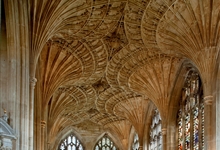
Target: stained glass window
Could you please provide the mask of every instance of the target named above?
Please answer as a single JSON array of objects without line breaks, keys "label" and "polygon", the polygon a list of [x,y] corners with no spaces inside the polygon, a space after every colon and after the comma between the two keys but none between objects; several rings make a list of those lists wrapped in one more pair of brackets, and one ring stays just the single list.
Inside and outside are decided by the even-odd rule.
[{"label": "stained glass window", "polygon": [[156,109],[155,108],[154,113],[152,119],[152,121],[150,129],[150,142],[149,149],[152,150],[162,150],[162,139],[161,124],[161,118],[158,110]]},{"label": "stained glass window", "polygon": [[139,140],[137,132],[136,134],[135,132],[132,146],[132,150],[138,150],[139,146]]},{"label": "stained glass window", "polygon": [[57,150],[82,150],[84,149],[80,141],[72,134],[68,135],[64,140],[62,140],[59,146],[59,149]]},{"label": "stained glass window", "polygon": [[202,96],[203,98],[203,92],[200,78],[197,72],[193,71],[190,71],[188,75],[187,79],[186,79],[184,87],[182,91],[182,95],[181,99],[180,108],[178,115],[178,150],[203,150],[204,148],[204,106]]},{"label": "stained glass window", "polygon": [[119,150],[107,134],[105,134],[96,144],[94,150]]}]

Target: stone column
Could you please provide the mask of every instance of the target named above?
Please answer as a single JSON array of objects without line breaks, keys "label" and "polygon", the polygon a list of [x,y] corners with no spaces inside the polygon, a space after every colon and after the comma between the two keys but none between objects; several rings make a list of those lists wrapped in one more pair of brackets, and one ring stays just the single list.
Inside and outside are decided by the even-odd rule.
[{"label": "stone column", "polygon": [[29,115],[30,111],[29,110],[30,99],[29,72],[29,55],[31,42],[30,37],[30,27],[29,29],[30,24],[29,19],[30,13],[29,9],[30,5],[30,2],[26,0],[13,0],[7,1],[4,1],[5,12],[6,22],[7,29],[6,27],[7,47],[7,55],[6,59],[7,63],[7,69],[5,73],[7,74],[7,85],[3,88],[6,88],[7,97],[3,100],[7,104],[5,108],[10,112],[10,117],[9,121],[10,125],[14,130],[18,139],[15,144],[15,150],[33,150],[29,148],[30,135],[29,134]]},{"label": "stone column", "polygon": [[[176,149],[177,143],[177,142],[176,138],[178,138],[178,134],[177,137],[176,134],[177,130],[176,130],[178,126],[171,124],[173,125],[169,124],[167,128],[167,132],[166,136],[168,137],[166,139],[167,143],[166,141],[167,147],[168,150],[172,150]],[[162,138],[162,135],[159,137]]]},{"label": "stone column", "polygon": [[45,133],[46,121],[43,121],[42,119],[41,124],[41,150],[44,150],[45,144]]},{"label": "stone column", "polygon": [[204,120],[205,118],[204,124],[205,122],[204,127],[205,128],[204,135],[205,141],[204,146],[205,144],[205,150],[210,150],[212,149],[212,145],[211,141],[212,137],[212,119],[211,121],[212,116],[211,112],[212,108],[213,96],[209,95],[211,96],[205,96],[204,99]]},{"label": "stone column", "polygon": [[167,128],[163,128],[162,131],[162,136],[163,144],[162,149],[165,150],[167,149],[167,143],[166,138],[167,132]]},{"label": "stone column", "polygon": [[34,145],[33,144],[33,140],[34,124],[34,91],[37,80],[36,78],[32,77],[30,80],[30,96],[29,111],[29,150],[33,150]]}]

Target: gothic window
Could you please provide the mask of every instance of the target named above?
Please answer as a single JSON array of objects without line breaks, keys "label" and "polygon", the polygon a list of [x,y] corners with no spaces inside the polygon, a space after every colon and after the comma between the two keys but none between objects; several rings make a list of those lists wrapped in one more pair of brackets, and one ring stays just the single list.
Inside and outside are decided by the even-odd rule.
[{"label": "gothic window", "polygon": [[155,108],[154,113],[152,119],[152,121],[150,129],[150,142],[149,149],[152,150],[162,150],[162,140],[161,125],[161,118],[158,110],[156,109]]},{"label": "gothic window", "polygon": [[203,92],[200,78],[197,72],[191,71],[189,73],[182,91],[182,95],[181,99],[180,108],[178,115],[178,150],[203,150],[204,148],[204,106],[202,96],[203,98]]},{"label": "gothic window", "polygon": [[95,148],[94,150],[118,150],[118,148],[116,146],[107,134],[106,134],[96,143]]},{"label": "gothic window", "polygon": [[77,138],[77,137],[72,134],[71,134],[68,136],[63,140],[61,142],[59,146],[59,149],[57,150],[82,150],[84,149],[81,143]]},{"label": "gothic window", "polygon": [[139,134],[135,133],[132,146],[132,150],[138,150],[139,146],[139,140],[138,135]]}]

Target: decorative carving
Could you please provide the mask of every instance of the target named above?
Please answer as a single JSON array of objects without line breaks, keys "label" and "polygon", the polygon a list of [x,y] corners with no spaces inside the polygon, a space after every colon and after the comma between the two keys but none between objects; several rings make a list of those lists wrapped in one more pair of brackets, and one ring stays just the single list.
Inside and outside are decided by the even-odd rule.
[{"label": "decorative carving", "polygon": [[161,129],[162,133],[163,136],[167,134],[167,128],[163,128]]},{"label": "decorative carving", "polygon": [[106,76],[102,77],[99,81],[94,84],[93,85],[93,86],[96,90],[98,95],[99,94],[100,94],[110,87],[110,86],[107,81],[106,77],[104,77]]},{"label": "decorative carving", "polygon": [[213,101],[213,96],[211,95],[209,96],[205,96],[204,99],[204,104],[207,105],[212,105]]},{"label": "decorative carving", "polygon": [[12,140],[15,140],[16,139],[15,134],[11,127],[6,123],[6,121],[1,118],[0,119],[0,150],[11,150],[13,149]]},{"label": "decorative carving", "polygon": [[108,51],[109,55],[108,56],[108,60],[111,60],[114,55],[124,47],[128,44],[128,42],[127,38],[125,34],[124,23],[124,17],[122,17],[120,21],[119,21],[117,26],[115,30],[104,38],[104,39],[107,44]]},{"label": "decorative carving", "polygon": [[41,127],[44,128],[46,127],[46,121],[43,121],[42,119],[41,123]]},{"label": "decorative carving", "polygon": [[[213,3],[207,6],[208,0],[204,2],[200,0],[191,1],[177,0],[95,0],[90,1],[86,0],[70,1],[60,0],[55,2],[51,2],[47,0],[48,2],[36,1],[33,26],[33,53],[40,54],[39,65],[39,77],[42,87],[39,92],[42,96],[42,103],[45,107],[49,103],[49,113],[48,124],[54,124],[54,128],[58,130],[68,126],[72,126],[91,119],[98,124],[108,124],[123,117],[123,119],[132,120],[133,125],[140,122],[147,111],[150,107],[142,107],[146,99],[140,100],[139,94],[147,96],[160,110],[164,125],[166,123],[168,114],[168,104],[172,104],[173,90],[175,84],[179,83],[177,79],[181,72],[183,58],[191,61],[198,69],[203,79],[203,83],[208,95],[213,93],[211,86],[215,82],[211,82],[214,76],[210,75],[216,73],[216,62],[219,51],[218,47],[219,37],[219,19],[217,15],[220,9],[218,1],[210,1]],[[201,83],[195,78],[190,87],[187,85],[183,90],[182,102],[188,98],[194,102],[198,98],[193,95],[199,91],[198,87]],[[213,96],[207,96],[203,99],[206,105],[211,105],[213,100]],[[30,78],[30,84],[33,90],[36,83],[36,78]],[[140,124],[135,127],[141,129]],[[45,48],[41,45],[46,43]],[[40,123],[44,127],[45,123]]]},{"label": "decorative carving", "polygon": [[4,121],[8,123],[8,118],[6,110],[4,110],[4,113],[2,117]]},{"label": "decorative carving", "polygon": [[38,80],[34,77],[33,76],[30,80],[31,87],[34,89],[37,81]]}]

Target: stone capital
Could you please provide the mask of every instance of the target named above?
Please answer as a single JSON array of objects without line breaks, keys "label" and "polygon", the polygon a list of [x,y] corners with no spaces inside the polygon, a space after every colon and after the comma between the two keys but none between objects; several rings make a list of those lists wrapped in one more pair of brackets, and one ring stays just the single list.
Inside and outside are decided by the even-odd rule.
[{"label": "stone capital", "polygon": [[44,128],[46,127],[46,121],[43,121],[42,119],[41,123],[41,127]]},{"label": "stone capital", "polygon": [[162,130],[161,128],[162,134],[162,135],[166,135],[167,133],[167,128],[163,128]]},{"label": "stone capital", "polygon": [[30,78],[30,81],[31,87],[35,88],[35,87],[37,80],[35,77],[31,77],[33,78]]},{"label": "stone capital", "polygon": [[213,100],[213,96],[211,95],[207,96],[205,96],[204,99],[204,104],[207,105],[212,105]]}]

